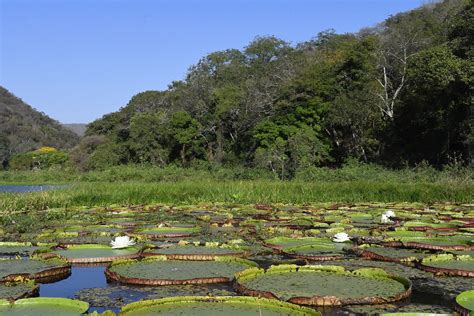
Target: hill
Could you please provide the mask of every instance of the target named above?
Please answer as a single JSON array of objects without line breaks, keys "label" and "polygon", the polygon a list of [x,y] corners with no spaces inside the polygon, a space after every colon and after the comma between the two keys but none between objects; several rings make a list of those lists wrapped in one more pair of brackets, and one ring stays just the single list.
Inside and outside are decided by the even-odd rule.
[{"label": "hill", "polygon": [[79,136],[48,116],[36,110],[29,105],[25,103],[6,89],[0,86],[0,164],[5,165],[9,157],[16,153],[33,150],[43,146],[49,146],[61,149],[69,149],[76,145],[79,141]]},{"label": "hill", "polygon": [[79,123],[71,123],[69,124],[62,124],[64,127],[72,131],[76,134],[81,137],[84,136],[85,132],[87,128],[87,124]]}]

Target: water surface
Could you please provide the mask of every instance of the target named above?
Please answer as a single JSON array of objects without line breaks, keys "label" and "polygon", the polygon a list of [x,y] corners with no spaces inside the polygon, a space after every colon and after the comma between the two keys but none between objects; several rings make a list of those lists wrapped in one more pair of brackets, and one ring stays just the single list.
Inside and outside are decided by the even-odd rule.
[{"label": "water surface", "polygon": [[0,193],[4,192],[11,193],[22,193],[35,192],[49,190],[61,188],[64,186],[54,185],[0,185]]}]

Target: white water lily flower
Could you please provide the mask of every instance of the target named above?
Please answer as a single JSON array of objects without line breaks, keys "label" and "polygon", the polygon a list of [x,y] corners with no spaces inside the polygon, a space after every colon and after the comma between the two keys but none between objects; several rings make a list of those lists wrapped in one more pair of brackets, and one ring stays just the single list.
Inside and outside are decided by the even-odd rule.
[{"label": "white water lily flower", "polygon": [[341,232],[336,234],[332,237],[332,241],[335,242],[343,242],[350,241],[350,239],[348,234],[344,232]]},{"label": "white water lily flower", "polygon": [[385,224],[389,224],[394,222],[390,219],[390,217],[385,214],[382,214],[381,219],[381,223]]},{"label": "white water lily flower", "polygon": [[113,249],[117,249],[126,248],[135,245],[136,243],[135,241],[131,240],[129,236],[119,236],[110,242]]},{"label": "white water lily flower", "polygon": [[389,218],[393,218],[397,216],[396,215],[394,211],[392,210],[388,210],[382,215],[384,215]]}]

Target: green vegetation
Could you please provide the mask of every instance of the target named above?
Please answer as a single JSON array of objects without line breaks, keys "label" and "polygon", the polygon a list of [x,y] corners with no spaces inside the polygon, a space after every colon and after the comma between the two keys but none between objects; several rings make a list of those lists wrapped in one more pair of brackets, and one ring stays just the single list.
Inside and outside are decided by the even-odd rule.
[{"label": "green vegetation", "polygon": [[22,170],[45,169],[50,170],[53,168],[60,168],[66,165],[68,161],[68,154],[64,152],[58,150],[52,147],[42,147],[36,150],[28,152],[16,154],[11,157],[9,164],[10,168],[14,170]]},{"label": "green vegetation", "polygon": [[312,168],[325,166],[336,167],[351,159],[399,168],[407,164],[411,166],[424,162],[439,168],[451,163],[473,165],[474,132],[472,116],[472,84],[473,75],[472,30],[474,5],[472,1],[446,0],[391,17],[376,27],[364,29],[354,34],[338,34],[330,30],[320,33],[316,37],[293,46],[273,36],[257,37],[242,50],[230,49],[211,53],[191,67],[184,80],[172,82],[166,91],[145,91],[134,96],[125,107],[89,124],[84,138],[71,154],[72,161],[80,170],[90,170],[131,163],[164,166],[174,164],[186,167],[203,164],[260,168],[281,179],[294,179],[309,173]]},{"label": "green vegetation", "polygon": [[38,149],[43,146],[51,146],[62,149],[69,149],[76,145],[79,141],[79,137],[75,134],[44,114],[37,111],[12,94],[4,88],[0,86],[0,170],[7,166],[12,155]]}]

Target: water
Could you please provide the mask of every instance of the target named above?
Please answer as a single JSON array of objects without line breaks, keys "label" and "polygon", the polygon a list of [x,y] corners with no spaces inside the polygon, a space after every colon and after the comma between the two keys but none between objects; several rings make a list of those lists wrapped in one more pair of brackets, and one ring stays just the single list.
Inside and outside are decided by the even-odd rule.
[{"label": "water", "polygon": [[56,189],[64,187],[65,186],[53,185],[0,185],[0,193],[4,192],[11,193],[22,193],[35,192],[49,190]]},{"label": "water", "polygon": [[[89,312],[111,310],[118,314],[121,306],[134,301],[172,296],[189,295],[237,295],[233,290],[231,284],[218,284],[156,287],[123,285],[116,283],[107,283],[104,272],[107,265],[81,265],[72,267],[71,275],[65,279],[51,284],[40,284],[40,296],[47,297],[60,297],[80,299],[91,302]],[[394,305],[402,307],[408,310],[421,308],[425,311],[427,307],[432,312],[451,312],[451,302],[444,301],[442,297],[431,294],[414,291],[412,297],[404,301],[387,305],[370,306],[350,308],[342,307],[322,308],[324,307],[315,308],[325,315],[334,316],[359,314],[373,314],[385,309],[392,310]],[[87,289],[93,289],[90,293]],[[81,293],[81,289],[87,291]]]}]

